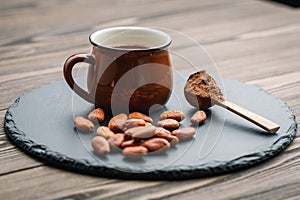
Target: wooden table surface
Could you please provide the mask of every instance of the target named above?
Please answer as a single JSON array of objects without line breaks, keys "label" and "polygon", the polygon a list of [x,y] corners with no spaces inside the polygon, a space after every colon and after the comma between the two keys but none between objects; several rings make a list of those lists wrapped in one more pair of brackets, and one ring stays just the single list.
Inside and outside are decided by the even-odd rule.
[{"label": "wooden table surface", "polygon": [[300,9],[295,9],[269,1],[247,0],[212,0],[208,1],[194,0],[172,0],[168,1],[154,0],[91,0],[87,1],[77,0],[72,1],[0,0],[0,7],[0,114],[1,118],[0,143],[0,199],[7,199],[171,199],[282,199],[300,199],[300,143],[299,130],[294,141],[286,150],[270,160],[251,168],[234,173],[213,177],[182,181],[143,181],[111,179],[78,174],[47,166],[24,153],[8,140],[3,127],[3,119],[8,108],[17,97],[33,89],[62,78],[62,64],[69,55],[79,52],[88,53],[90,49],[88,37],[91,32],[104,27],[131,25],[136,26],[162,27],[175,30],[189,36],[202,44],[214,61],[223,76],[261,87],[273,95],[280,98],[290,106],[296,116],[299,125],[300,114]]}]

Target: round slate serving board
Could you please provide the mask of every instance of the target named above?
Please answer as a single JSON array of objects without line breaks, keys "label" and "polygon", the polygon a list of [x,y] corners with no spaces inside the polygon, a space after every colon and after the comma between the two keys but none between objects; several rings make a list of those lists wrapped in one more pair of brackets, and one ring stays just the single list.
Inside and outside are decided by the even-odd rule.
[{"label": "round slate serving board", "polygon": [[[135,160],[128,160],[119,152],[109,154],[105,156],[99,156],[92,151],[91,140],[96,133],[84,134],[78,133],[73,124],[73,117],[78,115],[85,116],[92,110],[93,106],[72,93],[64,81],[57,81],[32,91],[18,98],[5,115],[5,129],[7,134],[17,146],[36,158],[48,164],[61,168],[82,173],[106,177],[129,179],[185,179],[216,175],[231,172],[255,165],[277,154],[291,143],[296,133],[297,127],[295,117],[289,108],[284,102],[260,89],[237,81],[224,78],[223,80],[226,99],[236,103],[277,123],[281,126],[277,134],[270,135],[258,127],[232,113],[216,106],[206,110],[208,117],[205,123],[197,128],[197,133],[192,140],[181,142],[173,148],[164,153],[148,155],[141,159]],[[188,73],[182,75],[174,74],[174,90],[168,104],[162,109],[172,109],[181,110],[186,114],[186,118],[181,122],[181,127],[187,127],[191,125],[189,119],[196,110],[187,103],[184,97],[183,90]],[[156,122],[160,113],[150,113]],[[102,123],[107,124],[107,120]]]}]

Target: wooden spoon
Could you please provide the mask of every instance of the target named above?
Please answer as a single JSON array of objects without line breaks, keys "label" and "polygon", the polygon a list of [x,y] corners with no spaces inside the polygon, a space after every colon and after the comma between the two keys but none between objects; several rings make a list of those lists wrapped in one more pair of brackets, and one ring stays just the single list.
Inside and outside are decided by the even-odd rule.
[{"label": "wooden spoon", "polygon": [[184,93],[187,100],[191,105],[200,109],[206,109],[214,105],[220,106],[236,114],[257,125],[267,131],[271,133],[276,133],[280,126],[277,124],[265,118],[231,102],[224,99],[222,93],[220,89],[213,78],[204,70],[192,74],[187,81],[184,89]]}]

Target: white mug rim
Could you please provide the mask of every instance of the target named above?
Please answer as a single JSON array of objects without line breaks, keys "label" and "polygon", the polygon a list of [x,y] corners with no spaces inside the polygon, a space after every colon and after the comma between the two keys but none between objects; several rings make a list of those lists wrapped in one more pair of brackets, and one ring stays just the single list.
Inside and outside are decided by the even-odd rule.
[{"label": "white mug rim", "polygon": [[[166,33],[157,29],[153,28],[146,27],[128,26],[123,26],[121,27],[113,27],[102,29],[99,30],[92,33],[89,37],[90,43],[94,46],[106,49],[121,51],[143,51],[160,50],[164,49],[170,45],[172,41],[171,37]],[[156,45],[150,46],[146,48],[136,48],[138,49],[131,48],[125,49],[127,48],[120,48],[102,43],[98,41],[96,41],[96,37],[100,35],[101,34],[113,32],[118,32],[123,33],[127,31],[144,31],[150,33],[154,35],[155,34],[164,40],[160,45]]]}]

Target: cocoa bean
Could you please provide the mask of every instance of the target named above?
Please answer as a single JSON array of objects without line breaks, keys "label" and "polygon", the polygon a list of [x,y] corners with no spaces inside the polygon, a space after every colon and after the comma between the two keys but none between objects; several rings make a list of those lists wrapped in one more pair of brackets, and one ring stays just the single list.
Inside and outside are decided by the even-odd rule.
[{"label": "cocoa bean", "polygon": [[176,136],[171,136],[167,139],[170,143],[170,144],[174,146],[175,145],[179,143],[179,138]]},{"label": "cocoa bean", "polygon": [[85,117],[77,116],[74,120],[74,124],[78,131],[85,132],[92,132],[94,128],[94,124],[89,120],[84,118]]},{"label": "cocoa bean", "polygon": [[123,128],[125,123],[128,118],[126,114],[122,113],[120,114],[119,114],[111,118],[109,122],[108,127],[109,127],[111,131],[116,132],[121,131]]},{"label": "cocoa bean", "polygon": [[163,128],[159,127],[157,127],[155,133],[155,137],[162,138],[166,139],[169,143],[170,142],[171,145],[175,145],[178,144],[179,140],[176,136],[171,135],[171,132]]},{"label": "cocoa bean", "polygon": [[155,133],[156,128],[153,126],[140,127],[142,126],[138,127],[136,127],[129,129],[125,131],[125,134],[131,135],[133,139],[134,138],[149,138],[156,134]]},{"label": "cocoa bean", "polygon": [[136,146],[140,144],[140,142],[133,139],[126,141],[124,141],[121,146],[123,148],[125,148],[131,146]]},{"label": "cocoa bean", "polygon": [[115,149],[117,148],[121,148],[122,143],[125,141],[124,134],[122,133],[117,133],[115,134],[108,139],[109,145],[110,143],[111,148]]},{"label": "cocoa bean", "polygon": [[173,119],[179,122],[183,120],[185,117],[184,113],[180,111],[176,110],[166,110],[168,111],[163,111],[165,112],[161,113],[160,118],[160,120],[169,119]]},{"label": "cocoa bean", "polygon": [[156,127],[155,134],[156,135],[160,134],[171,135],[171,132],[169,130],[165,129],[162,127]]},{"label": "cocoa bean", "polygon": [[96,134],[99,136],[101,136],[105,138],[106,139],[107,139],[114,135],[114,131],[113,133],[108,127],[104,126],[101,126],[97,129]]},{"label": "cocoa bean", "polygon": [[145,124],[146,128],[148,126],[153,126],[153,124],[149,122],[146,122]]},{"label": "cocoa bean", "polygon": [[176,136],[180,139],[178,140],[185,140],[190,139],[195,135],[196,131],[196,129],[192,127],[185,127],[187,128],[183,128],[172,131],[172,135]]},{"label": "cocoa bean", "polygon": [[149,152],[159,151],[163,151],[168,149],[170,148],[170,144],[166,139],[160,138],[153,138],[149,139],[142,143],[142,147],[143,146],[147,148]]},{"label": "cocoa bean", "polygon": [[177,129],[180,125],[179,122],[173,119],[165,119],[157,122],[157,126],[162,127],[166,129],[171,130]]},{"label": "cocoa bean", "polygon": [[196,112],[195,112],[191,118],[191,122],[194,124],[200,124],[204,123],[204,122],[206,119],[206,113],[204,111],[200,110]]},{"label": "cocoa bean", "polygon": [[95,124],[100,122],[104,121],[105,117],[105,115],[103,109],[99,108],[96,109],[89,113],[88,118],[91,121]]},{"label": "cocoa bean", "polygon": [[125,120],[127,121],[125,122],[123,130],[125,130],[135,127],[141,126],[145,126],[146,124],[144,120],[142,119],[127,119],[129,120]]},{"label": "cocoa bean", "polygon": [[100,136],[97,136],[92,139],[92,146],[95,152],[101,155],[105,154],[110,152],[110,147],[108,141],[104,138]]},{"label": "cocoa bean", "polygon": [[152,118],[139,112],[133,112],[129,114],[129,118],[134,119],[142,119],[146,122],[153,123],[153,122]]},{"label": "cocoa bean", "polygon": [[148,149],[142,146],[129,146],[131,147],[127,147],[123,149],[123,155],[130,158],[137,158],[147,155],[148,151]]}]

